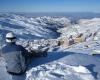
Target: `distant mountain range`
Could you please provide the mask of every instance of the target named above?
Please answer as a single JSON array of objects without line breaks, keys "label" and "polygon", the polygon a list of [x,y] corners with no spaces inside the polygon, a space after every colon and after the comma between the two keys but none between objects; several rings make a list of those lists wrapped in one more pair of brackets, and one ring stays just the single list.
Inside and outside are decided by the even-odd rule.
[{"label": "distant mountain range", "polygon": [[80,19],[87,19],[96,18],[100,18],[100,13],[88,12],[29,12],[31,13],[25,12],[14,12],[16,13],[12,12],[10,12],[16,14],[20,15],[24,16],[23,15],[27,17],[35,17],[46,16],[59,17],[65,17],[69,18],[72,22],[73,23]]}]

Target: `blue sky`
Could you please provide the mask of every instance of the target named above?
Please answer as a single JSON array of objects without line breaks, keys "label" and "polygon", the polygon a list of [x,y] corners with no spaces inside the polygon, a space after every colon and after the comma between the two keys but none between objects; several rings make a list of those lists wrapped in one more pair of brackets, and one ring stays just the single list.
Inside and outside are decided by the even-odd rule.
[{"label": "blue sky", "polygon": [[100,0],[0,0],[0,12],[100,12]]}]

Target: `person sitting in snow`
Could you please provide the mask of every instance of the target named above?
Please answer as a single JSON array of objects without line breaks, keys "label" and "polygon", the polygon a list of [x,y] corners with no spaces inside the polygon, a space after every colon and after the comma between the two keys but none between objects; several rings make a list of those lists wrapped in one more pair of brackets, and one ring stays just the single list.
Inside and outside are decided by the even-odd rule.
[{"label": "person sitting in snow", "polygon": [[13,74],[21,74],[25,72],[26,70],[27,65],[27,61],[28,57],[29,57],[28,52],[25,48],[20,45],[17,45],[16,42],[16,36],[11,32],[10,32],[6,34],[6,40],[7,44],[2,48],[2,55],[4,58],[7,64],[6,66],[8,73]]}]

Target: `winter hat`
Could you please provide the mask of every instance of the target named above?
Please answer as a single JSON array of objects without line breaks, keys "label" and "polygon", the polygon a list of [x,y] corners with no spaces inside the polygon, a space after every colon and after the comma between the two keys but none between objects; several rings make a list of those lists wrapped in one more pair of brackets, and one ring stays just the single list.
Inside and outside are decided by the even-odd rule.
[{"label": "winter hat", "polygon": [[14,33],[10,32],[6,34],[6,42],[11,43],[16,41],[16,37]]}]

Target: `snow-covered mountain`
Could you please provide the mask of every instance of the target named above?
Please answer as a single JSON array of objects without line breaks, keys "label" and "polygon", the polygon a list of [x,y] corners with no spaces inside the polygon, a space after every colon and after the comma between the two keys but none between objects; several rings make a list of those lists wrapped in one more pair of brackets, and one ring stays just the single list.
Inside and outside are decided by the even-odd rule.
[{"label": "snow-covered mountain", "polygon": [[[68,18],[64,17],[53,17],[49,16],[37,17],[28,17],[24,15],[20,15],[12,13],[0,13],[0,44],[1,42],[0,47],[1,47],[4,41],[4,37],[7,32],[11,31],[15,33],[19,39],[17,42],[19,44],[25,47],[26,49],[31,50],[38,49],[43,48],[41,49],[49,48],[48,52],[48,56],[34,59],[33,60],[26,73],[26,77],[20,76],[15,77],[15,80],[68,80],[100,80],[100,56],[92,56],[92,53],[96,52],[100,52],[100,18],[86,19],[81,19],[77,21],[77,24],[72,24],[70,20]],[[82,34],[82,38],[84,38],[84,41],[82,41],[72,44],[69,46],[68,47],[62,46],[62,44],[67,45],[64,41],[65,40],[69,40],[69,37],[72,36],[74,40],[75,39],[81,34]],[[60,45],[57,44],[60,42],[63,41]]]},{"label": "snow-covered mountain", "polygon": [[42,39],[57,38],[60,34],[56,31],[60,28],[66,26],[69,24],[70,24],[70,20],[66,19],[68,18],[63,17],[59,18],[53,17],[45,17],[47,16],[42,17],[38,17],[34,18],[34,17],[29,18],[27,17],[14,14],[9,14],[5,13],[7,14],[0,14],[0,31],[3,35],[4,34],[10,31],[14,32],[16,35],[23,39]]},{"label": "snow-covered mountain", "polygon": [[81,33],[85,34],[84,35],[84,36],[89,35],[92,33],[92,34],[95,33],[96,33],[96,36],[94,37],[98,36],[96,37],[100,38],[99,33],[100,35],[100,18],[95,18],[91,19],[80,19],[78,22],[77,20],[78,24],[71,25],[70,27],[66,27],[59,30],[60,33],[61,31],[63,38],[65,36],[69,37],[67,36],[71,35],[75,36],[76,34],[76,36]]}]

